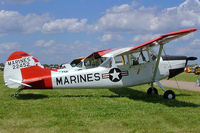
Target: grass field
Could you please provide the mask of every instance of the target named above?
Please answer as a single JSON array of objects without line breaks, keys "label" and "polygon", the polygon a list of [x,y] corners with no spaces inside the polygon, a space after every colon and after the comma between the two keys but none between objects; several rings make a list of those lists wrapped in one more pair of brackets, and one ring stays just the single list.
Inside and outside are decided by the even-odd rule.
[{"label": "grass field", "polygon": [[129,88],[113,89],[94,89],[64,90],[60,89],[56,90],[27,90],[20,93],[19,97],[15,98],[10,97],[16,90],[9,89],[4,86],[2,76],[1,72],[0,74],[0,133],[24,133],[22,132],[31,133],[52,133],[56,132],[60,133],[65,132],[74,133],[78,132],[83,133],[91,133],[95,132],[104,133],[111,133],[148,132],[152,133],[159,132],[200,132],[200,92],[193,92],[182,90],[173,89],[176,93],[176,100],[170,101],[162,98],[163,91],[159,91],[160,96],[147,96],[146,91],[149,86],[147,85],[133,87]]},{"label": "grass field", "polygon": [[169,79],[172,80],[183,81],[192,82],[196,82],[198,78],[198,75],[196,75],[193,73],[186,73],[184,72],[178,75],[173,78]]}]

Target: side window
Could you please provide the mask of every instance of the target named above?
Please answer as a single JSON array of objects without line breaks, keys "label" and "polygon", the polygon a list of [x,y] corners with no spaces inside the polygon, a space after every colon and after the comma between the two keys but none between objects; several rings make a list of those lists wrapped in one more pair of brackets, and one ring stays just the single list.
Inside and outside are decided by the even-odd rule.
[{"label": "side window", "polygon": [[153,49],[150,49],[149,52],[150,57],[153,61],[154,60],[158,57],[157,56]]},{"label": "side window", "polygon": [[123,64],[121,56],[117,56],[113,59],[115,59],[115,63],[119,65],[122,65]]},{"label": "side window", "polygon": [[117,56],[114,58],[115,60],[116,65],[123,65],[128,64],[128,60],[126,55],[122,56]]},{"label": "side window", "polygon": [[144,63],[149,62],[149,58],[148,51],[143,51],[139,52],[130,54],[130,64],[133,65],[143,64]]},{"label": "side window", "polygon": [[130,56],[130,64],[133,65],[138,65],[139,63],[138,59],[140,59],[136,57],[138,57],[138,53],[133,53],[131,54],[130,54],[129,58]]},{"label": "side window", "polygon": [[84,62],[84,64],[86,68],[90,68],[91,66],[91,61],[86,59]]},{"label": "side window", "polygon": [[112,66],[112,60],[113,59],[109,58],[108,59],[104,61],[105,62],[101,65],[102,67],[111,68]]},{"label": "side window", "polygon": [[144,62],[149,62],[150,61],[149,58],[148,51],[144,51],[140,52],[142,59],[143,62],[146,63]]},{"label": "side window", "polygon": [[127,55],[124,55],[123,57],[125,65],[128,64],[128,59]]}]

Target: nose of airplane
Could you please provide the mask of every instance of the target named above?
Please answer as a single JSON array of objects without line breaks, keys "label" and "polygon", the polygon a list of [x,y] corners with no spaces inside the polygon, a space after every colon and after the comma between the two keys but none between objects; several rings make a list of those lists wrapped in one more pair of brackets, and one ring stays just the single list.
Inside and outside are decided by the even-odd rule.
[{"label": "nose of airplane", "polygon": [[169,65],[169,74],[168,79],[169,79],[183,72],[184,72],[184,70],[188,62],[188,61],[192,61],[197,59],[197,57],[193,57],[181,56],[173,56],[165,55],[167,56],[162,56],[163,61],[167,61]]}]

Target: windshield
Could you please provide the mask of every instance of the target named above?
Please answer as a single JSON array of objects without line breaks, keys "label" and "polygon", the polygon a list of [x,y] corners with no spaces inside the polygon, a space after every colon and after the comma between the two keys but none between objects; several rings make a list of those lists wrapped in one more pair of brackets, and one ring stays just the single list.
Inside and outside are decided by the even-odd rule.
[{"label": "windshield", "polygon": [[82,68],[83,64],[82,60],[78,65],[75,66],[81,68]]},{"label": "windshield", "polygon": [[91,58],[87,58],[84,60],[84,64],[87,70],[89,68],[93,68],[97,67],[103,63],[106,59],[106,57],[100,57],[96,58],[92,57]]}]

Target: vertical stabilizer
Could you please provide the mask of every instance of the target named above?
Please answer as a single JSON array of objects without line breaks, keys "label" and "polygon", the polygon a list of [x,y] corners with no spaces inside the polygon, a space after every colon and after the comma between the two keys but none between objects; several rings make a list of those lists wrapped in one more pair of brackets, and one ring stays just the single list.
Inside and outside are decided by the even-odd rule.
[{"label": "vertical stabilizer", "polygon": [[22,76],[21,69],[37,65],[40,64],[34,60],[36,59],[34,58],[28,54],[22,51],[17,51],[13,53],[12,53],[7,60],[5,64],[4,73],[4,81],[6,86],[10,88],[18,88],[23,85],[23,86],[27,86],[21,82],[23,81]]}]

